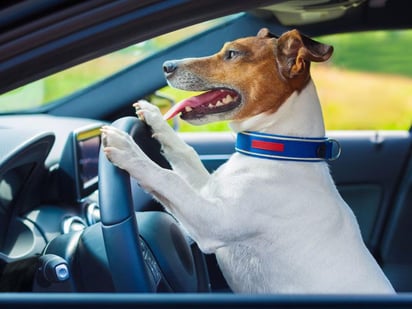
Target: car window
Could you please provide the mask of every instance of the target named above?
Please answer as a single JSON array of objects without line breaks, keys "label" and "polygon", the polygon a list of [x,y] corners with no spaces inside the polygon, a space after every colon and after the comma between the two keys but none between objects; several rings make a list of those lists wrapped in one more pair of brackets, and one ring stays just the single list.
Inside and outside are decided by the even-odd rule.
[{"label": "car window", "polygon": [[[317,87],[324,114],[326,129],[331,130],[406,130],[411,127],[412,113],[412,64],[408,50],[412,50],[412,30],[393,30],[391,31],[376,31],[342,34],[319,37],[315,39],[334,46],[334,53],[329,61],[325,63],[312,65],[312,76]],[[44,105],[80,89],[84,88],[150,55],[234,17],[226,17],[190,27],[152,39],[72,68],[22,87],[0,96],[0,112],[11,112],[25,110]],[[180,131],[229,131],[228,123],[224,122],[200,126],[193,126],[180,120],[178,126]],[[166,87],[157,92],[171,98],[176,102],[195,94]]]},{"label": "car window", "polygon": [[330,62],[323,65],[314,65],[313,76],[316,82],[325,117],[325,124],[328,129],[384,129],[389,130],[410,129],[412,122],[412,69],[411,54],[405,51],[412,49],[412,31],[381,31],[335,35],[331,36],[320,37],[319,40],[334,46],[335,50]]},{"label": "car window", "polygon": [[[324,114],[326,130],[408,130],[412,124],[412,63],[410,55],[407,51],[412,49],[412,30],[397,30],[395,31],[376,31],[342,34],[319,37],[314,39],[334,46],[334,53],[328,62],[320,64],[316,63],[312,64],[312,77],[317,88]],[[179,126],[181,131],[211,131],[230,130],[226,122],[197,127],[180,121]],[[165,87],[160,92],[173,97],[177,102],[185,97],[186,93]]]},{"label": "car window", "polygon": [[79,90],[87,87],[125,68],[130,65],[150,56],[172,45],[183,41],[197,34],[210,28],[221,24],[239,15],[237,14],[208,21],[156,37],[138,44],[133,45],[121,50],[95,59],[47,77],[6,93],[0,96],[0,113],[24,111],[45,105]]}]

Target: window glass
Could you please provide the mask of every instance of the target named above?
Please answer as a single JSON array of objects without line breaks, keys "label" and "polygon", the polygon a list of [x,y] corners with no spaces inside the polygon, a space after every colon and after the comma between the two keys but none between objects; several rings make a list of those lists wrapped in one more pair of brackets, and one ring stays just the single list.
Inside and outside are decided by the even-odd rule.
[{"label": "window glass", "polygon": [[[412,112],[412,62],[408,51],[412,49],[412,30],[393,30],[333,35],[314,38],[320,41],[334,46],[334,53],[329,61],[325,63],[312,65],[312,76],[317,87],[323,110],[327,130],[383,129],[390,130],[407,129],[411,128]],[[12,112],[39,107],[92,84],[152,54],[226,21],[235,16],[231,16],[203,23],[164,35],[129,47],[119,51],[69,69],[22,87],[0,96],[0,112]],[[227,122],[215,123],[203,126],[193,126],[179,120],[179,131],[222,131],[229,130]],[[158,92],[172,98],[177,102],[195,94],[166,87]]]},{"label": "window glass", "polygon": [[317,38],[321,41],[334,46],[334,53],[328,63],[313,66],[312,75],[316,83],[322,106],[327,129],[384,129],[388,130],[409,129],[412,123],[412,67],[411,54],[405,51],[412,50],[412,31],[400,31],[381,31],[335,35]]},{"label": "window glass", "polygon": [[136,62],[172,45],[185,40],[199,33],[215,26],[223,23],[239,15],[239,14],[228,16],[209,21],[175,31],[131,46],[121,50],[101,57],[60,72],[16,89],[0,96],[0,113],[22,111],[42,106],[93,84],[119,71]]}]

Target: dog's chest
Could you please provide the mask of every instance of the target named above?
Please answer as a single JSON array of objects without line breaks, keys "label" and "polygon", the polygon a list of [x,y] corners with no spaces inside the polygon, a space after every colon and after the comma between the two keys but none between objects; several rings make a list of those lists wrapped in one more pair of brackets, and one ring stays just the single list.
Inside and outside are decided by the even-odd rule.
[{"label": "dog's chest", "polygon": [[[305,200],[312,195],[318,200],[317,190],[331,186],[328,173],[326,166],[317,166],[313,165],[309,166],[300,163],[261,159],[247,156],[241,154],[235,153],[229,160],[213,173],[208,182],[201,192],[206,196],[218,198],[225,201],[228,206],[232,205],[237,205],[233,211],[243,209],[246,213],[250,211],[261,213],[263,212],[269,215],[279,216],[284,204],[290,205],[292,201],[297,207],[296,211],[300,211],[299,206],[301,199]],[[319,170],[325,170],[326,183],[319,174]],[[293,207],[288,207],[287,212],[294,211]]]},{"label": "dog's chest", "polygon": [[346,228],[343,222],[349,220],[351,226],[353,222],[346,206],[336,201],[337,197],[326,165],[288,163],[252,158],[236,154],[216,172],[205,190],[206,194],[224,200],[228,215],[218,218],[215,224],[227,227],[224,232],[230,231],[232,235],[224,235],[228,240],[226,246],[217,249],[216,254],[220,266],[231,288],[237,292],[257,292],[261,293],[278,290],[277,285],[282,283],[290,274],[289,265],[303,265],[301,258],[304,251],[305,259],[317,252],[328,243],[324,236],[341,235]]},{"label": "dog's chest", "polygon": [[259,251],[245,244],[237,244],[230,247],[221,248],[215,253],[221,270],[226,280],[231,288],[234,292],[250,292],[252,293],[259,292],[263,293],[271,284],[265,279],[269,275],[268,270],[267,263],[264,258],[260,255]]},{"label": "dog's chest", "polygon": [[[210,179],[204,189],[209,191],[210,196],[225,196],[224,199],[232,200],[240,196],[247,199],[254,198],[258,189],[264,189],[269,188],[278,181],[276,169],[273,169],[273,162],[251,158],[236,153],[224,164],[220,167],[212,174]],[[267,194],[270,194],[269,189]]]}]

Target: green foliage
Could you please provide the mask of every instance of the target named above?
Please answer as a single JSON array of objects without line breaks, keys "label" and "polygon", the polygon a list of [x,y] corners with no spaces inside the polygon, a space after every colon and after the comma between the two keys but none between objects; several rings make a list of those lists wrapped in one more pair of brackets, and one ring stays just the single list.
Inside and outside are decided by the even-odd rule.
[{"label": "green foliage", "polygon": [[344,34],[325,36],[317,38],[320,41],[334,46],[334,53],[330,63],[341,68],[352,70],[392,74],[407,76],[412,78],[412,63],[411,59],[412,41],[412,30],[405,31],[399,30],[397,31],[380,31],[351,34]]}]

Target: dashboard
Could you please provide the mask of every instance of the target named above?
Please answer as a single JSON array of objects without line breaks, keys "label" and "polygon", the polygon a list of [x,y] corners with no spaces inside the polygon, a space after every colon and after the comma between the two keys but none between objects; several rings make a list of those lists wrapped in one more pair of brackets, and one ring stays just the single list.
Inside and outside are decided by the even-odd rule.
[{"label": "dashboard", "polygon": [[[111,226],[103,226],[94,223],[100,222],[100,213],[98,195],[98,167],[101,141],[100,129],[104,122],[94,120],[46,115],[9,115],[0,117],[0,291],[11,291],[15,288],[24,289],[26,282],[30,285],[29,290],[35,292],[66,291],[95,291],[114,290],[111,272],[105,247],[104,230],[113,231]],[[162,211],[143,211],[138,214],[140,241],[144,261],[157,291],[172,291],[171,283],[178,289],[194,291],[198,274],[194,269],[195,263],[191,255],[192,243],[183,233],[173,217]],[[70,278],[62,282],[43,277],[56,257],[68,264]],[[130,253],[129,246],[122,241],[120,247],[110,248],[117,253],[122,250],[122,257]],[[132,194],[145,194],[142,189],[134,190],[139,185],[135,182],[130,182]],[[143,199],[138,197],[139,204],[143,204]],[[148,193],[146,199],[153,201]],[[121,235],[129,234],[122,231]]]},{"label": "dashboard", "polygon": [[97,190],[98,186],[98,160],[100,148],[100,128],[104,123],[96,120],[44,115],[8,115],[0,117],[0,262],[11,262],[22,258],[40,254],[48,242],[55,237],[73,230],[78,230],[99,221],[99,214]]}]

